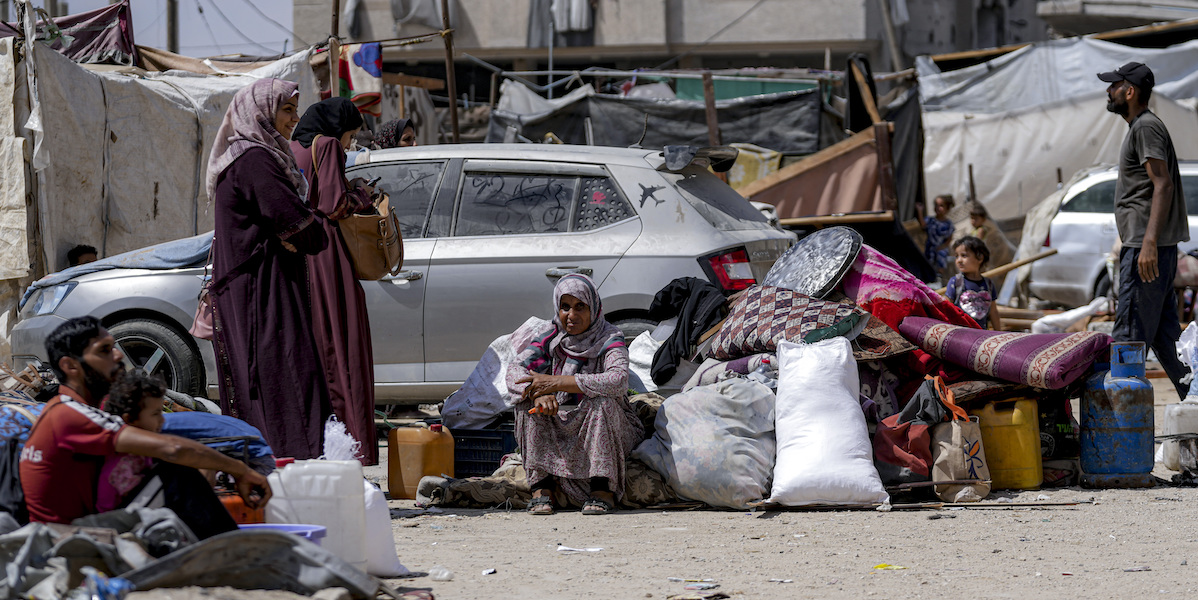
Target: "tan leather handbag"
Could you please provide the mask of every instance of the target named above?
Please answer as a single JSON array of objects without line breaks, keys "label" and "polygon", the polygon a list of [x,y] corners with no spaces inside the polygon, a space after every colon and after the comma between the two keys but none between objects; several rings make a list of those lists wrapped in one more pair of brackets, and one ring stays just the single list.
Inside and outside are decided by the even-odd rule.
[{"label": "tan leather handbag", "polygon": [[348,249],[358,279],[379,280],[389,274],[394,276],[402,269],[403,248],[398,219],[390,209],[389,198],[386,194],[380,194],[375,204],[377,214],[353,214],[337,222]]},{"label": "tan leather handbag", "polygon": [[[397,216],[390,210],[389,197],[385,194],[379,194],[374,202],[375,214],[352,214],[334,222],[341,232],[357,278],[363,280],[378,280],[388,275],[395,275],[402,269],[403,245]],[[311,145],[313,165],[313,189],[319,185],[316,177],[319,172],[316,143],[321,136],[317,135]]]}]

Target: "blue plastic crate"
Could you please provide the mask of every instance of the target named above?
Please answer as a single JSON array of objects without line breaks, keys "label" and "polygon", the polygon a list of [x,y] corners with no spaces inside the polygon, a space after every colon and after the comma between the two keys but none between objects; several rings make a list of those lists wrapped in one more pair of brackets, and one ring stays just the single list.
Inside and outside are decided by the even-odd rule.
[{"label": "blue plastic crate", "polygon": [[500,465],[500,458],[518,448],[513,429],[481,430],[467,430],[457,429],[450,431],[454,439],[455,451],[455,460],[454,469],[456,478],[491,476]]}]

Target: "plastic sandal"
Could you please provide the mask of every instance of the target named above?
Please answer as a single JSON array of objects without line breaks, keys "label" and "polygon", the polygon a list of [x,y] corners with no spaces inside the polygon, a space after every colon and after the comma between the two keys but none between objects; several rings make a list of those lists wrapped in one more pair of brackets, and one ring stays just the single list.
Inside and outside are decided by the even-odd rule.
[{"label": "plastic sandal", "polygon": [[[527,509],[527,512],[534,515],[551,515],[555,513],[552,503],[552,498],[547,495],[546,496],[534,497],[530,499]],[[539,508],[543,506],[549,507],[547,510]]]},{"label": "plastic sandal", "polygon": [[610,503],[592,495],[584,504],[582,510],[582,514],[588,516],[593,516],[606,515],[615,511],[615,507]]}]

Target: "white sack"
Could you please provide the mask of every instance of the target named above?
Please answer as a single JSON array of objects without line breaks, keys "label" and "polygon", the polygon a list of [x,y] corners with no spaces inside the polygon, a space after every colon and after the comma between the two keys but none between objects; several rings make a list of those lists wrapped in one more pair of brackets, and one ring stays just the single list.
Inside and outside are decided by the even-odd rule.
[{"label": "white sack", "polygon": [[1082,319],[1106,313],[1110,302],[1107,297],[1101,296],[1094,299],[1090,304],[1059,313],[1047,315],[1033,322],[1031,326],[1031,333],[1061,333]]},{"label": "white sack", "polygon": [[764,385],[737,377],[714,385],[698,387],[666,399],[656,415],[654,435],[637,447],[631,455],[664,476],[680,497],[716,506],[740,509],[768,494],[775,449],[774,426],[774,394]]},{"label": "white sack", "polygon": [[675,375],[667,382],[659,386],[651,378],[651,369],[655,355],[662,345],[672,336],[677,324],[677,316],[661,322],[652,332],[643,332],[629,343],[629,387],[639,393],[653,392],[660,390],[675,391],[685,387],[686,382],[693,376],[699,365],[684,358],[677,367]]},{"label": "white sack", "polygon": [[447,398],[441,411],[444,424],[448,429],[483,429],[511,405],[510,394],[506,384],[506,374],[508,367],[529,343],[533,335],[547,325],[548,321],[535,317],[530,317],[513,333],[499,337],[491,343],[474,370],[461,387]]},{"label": "white sack", "polygon": [[842,337],[836,337],[813,344],[797,344],[786,341],[779,344],[780,373],[776,410],[777,459],[773,474],[774,484],[770,502],[793,506],[816,504],[854,505],[886,502],[888,498],[873,462],[873,453],[864,416],[857,400],[859,389],[858,372],[849,341]]},{"label": "white sack", "polygon": [[367,558],[367,573],[377,577],[396,577],[408,574],[409,570],[399,562],[396,552],[389,509],[385,496],[379,487],[364,479],[366,531],[365,538],[365,547]]}]

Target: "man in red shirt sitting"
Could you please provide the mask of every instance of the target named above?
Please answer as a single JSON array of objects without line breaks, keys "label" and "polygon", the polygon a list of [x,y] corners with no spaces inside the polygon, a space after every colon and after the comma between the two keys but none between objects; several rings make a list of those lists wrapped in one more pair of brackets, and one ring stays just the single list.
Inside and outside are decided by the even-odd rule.
[{"label": "man in red shirt sitting", "polygon": [[[49,401],[33,428],[21,454],[19,466],[21,483],[31,521],[65,523],[94,513],[98,476],[107,456],[117,452],[145,456],[193,469],[166,469],[161,477],[203,478],[194,469],[220,470],[235,478],[238,493],[251,509],[265,505],[272,493],[266,478],[246,465],[195,441],[126,426],[120,417],[100,410],[99,406],[113,382],[123,371],[123,356],[112,337],[94,316],[70,319],[51,333],[46,342],[50,365],[60,381],[59,395]],[[236,527],[222,507],[220,513],[196,514],[192,510],[176,511],[201,539]],[[221,507],[214,494],[208,506]],[[165,506],[171,507],[170,493]]]}]

